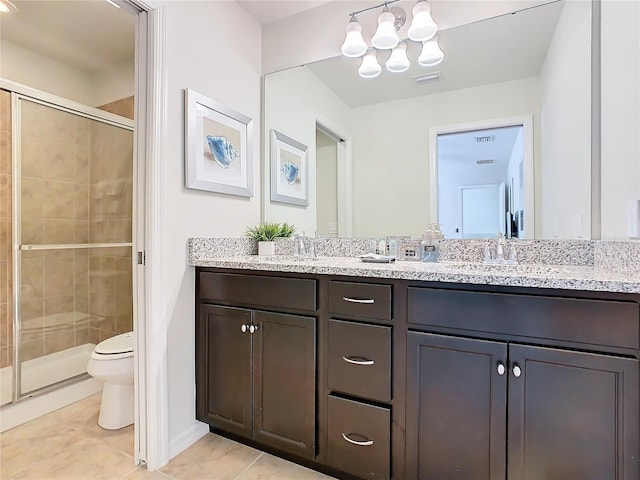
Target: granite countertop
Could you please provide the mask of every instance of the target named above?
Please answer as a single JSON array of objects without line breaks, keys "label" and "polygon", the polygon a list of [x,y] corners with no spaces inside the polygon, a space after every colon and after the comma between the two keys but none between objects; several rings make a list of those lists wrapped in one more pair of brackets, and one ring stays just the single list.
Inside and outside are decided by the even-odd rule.
[{"label": "granite countertop", "polygon": [[481,263],[453,262],[428,263],[408,261],[399,261],[389,264],[365,263],[358,258],[340,257],[299,258],[289,255],[281,255],[266,257],[247,255],[212,257],[200,257],[196,255],[190,258],[190,264],[194,266],[300,273],[428,281],[558,289],[636,293],[640,293],[640,277],[636,275],[627,275],[608,271],[590,266],[544,265],[529,264],[513,265],[485,265]]}]

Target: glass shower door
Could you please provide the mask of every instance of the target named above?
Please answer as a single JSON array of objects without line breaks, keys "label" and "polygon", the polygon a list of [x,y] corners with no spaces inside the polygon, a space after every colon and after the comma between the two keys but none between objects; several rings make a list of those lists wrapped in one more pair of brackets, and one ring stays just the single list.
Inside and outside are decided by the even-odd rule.
[{"label": "glass shower door", "polygon": [[14,259],[17,347],[15,355],[17,373],[14,386],[19,397],[60,382],[86,374],[86,365],[95,344],[116,334],[132,330],[132,211],[133,133],[131,126],[114,122],[110,116],[90,115],[16,94],[14,102],[18,151],[14,175],[17,208],[14,223],[15,252]]}]

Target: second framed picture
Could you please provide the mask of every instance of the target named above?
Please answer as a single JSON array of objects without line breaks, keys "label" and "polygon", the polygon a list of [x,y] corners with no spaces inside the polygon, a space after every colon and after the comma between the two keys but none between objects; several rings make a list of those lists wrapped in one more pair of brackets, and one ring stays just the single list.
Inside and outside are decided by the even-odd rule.
[{"label": "second framed picture", "polygon": [[308,147],[297,141],[275,130],[271,130],[271,201],[302,206],[308,206],[309,202],[308,181],[309,174],[308,167]]}]

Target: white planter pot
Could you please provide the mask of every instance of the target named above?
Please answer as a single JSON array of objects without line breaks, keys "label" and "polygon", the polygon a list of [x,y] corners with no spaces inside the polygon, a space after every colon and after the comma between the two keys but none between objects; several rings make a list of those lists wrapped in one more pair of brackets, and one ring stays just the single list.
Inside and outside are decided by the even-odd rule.
[{"label": "white planter pot", "polygon": [[258,255],[265,256],[271,256],[275,255],[275,242],[273,241],[259,241],[258,244]]}]

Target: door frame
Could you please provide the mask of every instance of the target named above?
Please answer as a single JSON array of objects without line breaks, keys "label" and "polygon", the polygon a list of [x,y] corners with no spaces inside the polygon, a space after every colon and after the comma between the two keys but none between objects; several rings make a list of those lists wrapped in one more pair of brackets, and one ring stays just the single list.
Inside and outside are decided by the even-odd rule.
[{"label": "door frame", "polygon": [[137,190],[135,198],[133,229],[136,233],[133,251],[142,256],[134,271],[134,312],[135,350],[134,361],[135,411],[134,434],[134,459],[136,463],[146,465],[148,470],[156,470],[169,462],[168,390],[167,381],[168,376],[166,323],[159,307],[161,296],[161,274],[160,270],[162,254],[161,229],[161,211],[163,166],[167,87],[165,75],[166,35],[166,5],[153,6],[139,0],[120,0],[120,4],[138,15],[136,34],[135,101],[135,133],[134,147],[136,162],[136,176],[134,180]]},{"label": "door frame", "polygon": [[352,142],[350,136],[324,118],[316,117],[316,129],[336,141],[336,162],[337,184],[337,209],[338,237],[351,237],[353,223],[352,210],[353,206],[352,193]]},{"label": "door frame", "polygon": [[456,124],[437,126],[429,128],[429,218],[427,223],[438,223],[438,196],[437,139],[439,135],[505,127],[520,125],[523,127],[523,171],[524,209],[526,220],[523,238],[534,238],[535,232],[535,180],[533,138],[533,115],[523,115],[521,116],[492,119]]}]

